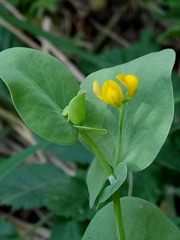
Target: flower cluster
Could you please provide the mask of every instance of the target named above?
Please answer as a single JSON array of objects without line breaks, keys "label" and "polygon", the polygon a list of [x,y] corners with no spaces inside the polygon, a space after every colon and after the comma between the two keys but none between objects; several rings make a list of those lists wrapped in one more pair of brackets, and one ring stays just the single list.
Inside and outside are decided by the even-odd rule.
[{"label": "flower cluster", "polygon": [[108,80],[103,84],[102,89],[99,85],[97,81],[94,82],[93,87],[93,91],[94,93],[98,98],[106,103],[118,108],[122,105],[121,104],[125,102],[130,100],[135,94],[137,90],[138,86],[138,80],[137,76],[133,75],[129,75],[119,74],[115,77],[127,88],[127,93],[124,95],[122,90],[120,86],[113,80]]}]

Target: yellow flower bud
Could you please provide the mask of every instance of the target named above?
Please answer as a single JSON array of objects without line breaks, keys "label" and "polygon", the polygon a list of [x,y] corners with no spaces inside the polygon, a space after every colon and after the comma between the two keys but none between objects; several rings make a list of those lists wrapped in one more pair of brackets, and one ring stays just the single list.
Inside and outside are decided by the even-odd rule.
[{"label": "yellow flower bud", "polygon": [[111,105],[115,107],[120,107],[122,98],[123,97],[123,93],[121,88],[116,82],[112,80],[109,80],[103,83],[102,89],[99,85],[97,81],[94,82],[93,87],[93,91],[94,93],[98,98],[106,103]]},{"label": "yellow flower bud", "polygon": [[138,80],[137,76],[133,75],[129,75],[119,74],[116,76],[117,79],[121,81],[128,90],[128,96],[130,100],[135,94],[137,90],[138,86]]}]

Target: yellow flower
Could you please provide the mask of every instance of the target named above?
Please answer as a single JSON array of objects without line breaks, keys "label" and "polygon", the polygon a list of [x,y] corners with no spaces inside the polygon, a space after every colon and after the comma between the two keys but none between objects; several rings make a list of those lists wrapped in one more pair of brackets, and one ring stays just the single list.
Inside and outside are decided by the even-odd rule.
[{"label": "yellow flower", "polygon": [[102,87],[103,88],[101,88],[96,80],[93,84],[93,91],[96,96],[100,99],[106,103],[111,105],[115,107],[120,107],[122,98],[123,98],[123,93],[121,88],[116,82],[112,80],[109,80],[105,82],[104,83]]},{"label": "yellow flower", "polygon": [[116,76],[117,79],[121,81],[128,90],[128,96],[130,100],[135,94],[137,90],[138,84],[138,80],[137,76],[133,75],[129,75],[119,74]]}]

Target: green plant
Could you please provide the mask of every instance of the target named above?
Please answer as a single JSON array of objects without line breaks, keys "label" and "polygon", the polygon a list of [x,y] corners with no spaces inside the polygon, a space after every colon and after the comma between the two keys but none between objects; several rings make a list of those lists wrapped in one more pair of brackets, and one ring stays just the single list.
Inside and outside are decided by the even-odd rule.
[{"label": "green plant", "polygon": [[33,16],[42,17],[45,13],[50,12],[54,12],[57,8],[59,3],[63,1],[61,0],[40,0],[36,1],[24,0],[26,1],[18,0],[11,0],[8,2],[10,2],[17,7],[20,7],[21,10],[26,13],[26,15],[30,16],[31,17]]},{"label": "green plant", "polygon": [[[171,81],[171,72],[175,57],[173,50],[166,50],[144,56],[125,64],[97,71],[89,75],[79,87],[73,75],[58,61],[52,57],[39,51],[22,48],[15,48],[0,52],[0,75],[10,91],[13,102],[19,114],[24,121],[35,133],[48,140],[61,145],[73,145],[78,139],[96,156],[89,170],[87,180],[91,207],[101,208],[92,220],[84,235],[82,240],[93,239],[113,239],[117,240],[144,239],[150,240],[154,239],[175,240],[180,238],[180,233],[162,212],[146,201],[138,198],[124,197],[120,199],[121,187],[125,180],[129,171],[138,172],[148,167],[156,157],[168,134],[172,122],[174,107]],[[39,192],[45,205],[56,212],[60,208],[59,213],[64,208],[64,216],[77,216],[78,212],[73,213],[61,203],[64,196],[71,207],[74,201],[70,193],[64,194],[58,184],[60,182],[64,186],[70,186],[69,181],[76,188],[79,195],[82,183],[80,179],[67,178],[58,170],[45,166],[43,172],[49,172],[47,182],[54,176],[52,183],[54,190],[49,187],[47,191]],[[29,170],[33,177],[30,183],[35,185],[41,181],[37,177],[41,173],[37,165],[35,171]],[[22,203],[16,202],[12,203],[15,208],[27,202],[24,198]],[[34,207],[39,206],[39,202],[33,201]],[[17,174],[21,174],[21,170],[26,172],[26,169],[19,169]],[[137,85],[136,75],[139,80]],[[78,205],[73,208],[78,209]]]}]

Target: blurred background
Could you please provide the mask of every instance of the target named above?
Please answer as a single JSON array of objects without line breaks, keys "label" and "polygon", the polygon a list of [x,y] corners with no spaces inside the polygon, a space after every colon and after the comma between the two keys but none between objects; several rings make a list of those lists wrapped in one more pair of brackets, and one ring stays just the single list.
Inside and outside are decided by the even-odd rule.
[{"label": "blurred background", "polygon": [[[174,120],[168,138],[153,164],[145,170],[134,174],[130,173],[121,193],[122,196],[136,196],[148,200],[160,208],[174,223],[179,229],[180,225],[180,60],[180,0],[58,0],[0,0],[0,51],[13,47],[26,47],[40,50],[52,55],[61,61],[75,76],[80,84],[87,75],[96,70],[121,64],[146,54],[168,48],[174,49],[176,53],[176,61],[172,76],[172,81],[174,90],[175,110]],[[89,165],[93,159],[93,155],[89,152],[78,142],[74,145],[69,147],[58,146],[42,139],[30,131],[19,118],[12,104],[8,90],[0,79],[0,240],[25,239],[80,240],[89,222],[97,210],[96,208],[90,210],[88,203],[88,193],[86,183],[86,177]]]}]

